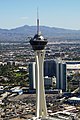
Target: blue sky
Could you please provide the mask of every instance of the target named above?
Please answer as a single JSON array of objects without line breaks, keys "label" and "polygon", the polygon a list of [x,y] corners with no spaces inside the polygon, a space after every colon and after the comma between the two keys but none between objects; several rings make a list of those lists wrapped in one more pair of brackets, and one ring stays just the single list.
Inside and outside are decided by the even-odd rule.
[{"label": "blue sky", "polygon": [[72,29],[80,29],[80,0],[0,0],[0,28],[7,28],[9,29],[14,28],[19,26],[28,25],[36,25],[37,8],[38,6],[39,10],[40,24],[43,25],[47,26],[63,28]]}]

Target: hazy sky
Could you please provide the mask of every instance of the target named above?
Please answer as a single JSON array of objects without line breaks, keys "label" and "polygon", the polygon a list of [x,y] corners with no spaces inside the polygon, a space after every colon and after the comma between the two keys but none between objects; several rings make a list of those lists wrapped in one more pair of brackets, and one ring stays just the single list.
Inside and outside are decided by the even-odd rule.
[{"label": "hazy sky", "polygon": [[7,29],[14,28],[19,26],[28,25],[36,25],[37,7],[39,8],[39,14],[40,20],[40,24],[43,25],[55,27],[65,28],[76,29],[80,29],[80,0],[0,0],[0,28],[9,28]]}]

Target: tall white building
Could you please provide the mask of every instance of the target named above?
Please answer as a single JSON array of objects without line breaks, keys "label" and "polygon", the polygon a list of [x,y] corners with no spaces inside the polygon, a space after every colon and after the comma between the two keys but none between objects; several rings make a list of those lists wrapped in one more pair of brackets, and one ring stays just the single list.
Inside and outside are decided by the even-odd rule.
[{"label": "tall white building", "polygon": [[31,62],[29,65],[29,85],[30,83],[29,87],[30,85],[30,90],[36,89],[36,80],[35,76],[36,76],[35,68],[36,62]]},{"label": "tall white building", "polygon": [[56,64],[56,88],[59,89],[63,89],[61,90],[66,91],[67,87],[67,83],[66,72],[66,63],[59,61],[57,61]]}]

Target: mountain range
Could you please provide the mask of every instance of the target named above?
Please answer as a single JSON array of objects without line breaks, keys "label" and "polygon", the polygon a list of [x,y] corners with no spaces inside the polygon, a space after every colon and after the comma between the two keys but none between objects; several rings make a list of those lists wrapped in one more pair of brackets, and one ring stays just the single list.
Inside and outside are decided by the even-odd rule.
[{"label": "mountain range", "polygon": [[[33,37],[36,33],[37,29],[36,31],[36,26],[31,26],[26,25],[12,29],[0,29],[0,42],[6,42],[4,41],[9,42],[15,42],[20,41],[22,42],[30,40],[27,38],[29,37]],[[40,30],[43,36],[45,37],[50,41],[61,41],[68,40],[66,41],[71,40],[76,40],[80,41],[80,30],[65,29],[63,28],[50,27],[46,26],[40,26]]]}]

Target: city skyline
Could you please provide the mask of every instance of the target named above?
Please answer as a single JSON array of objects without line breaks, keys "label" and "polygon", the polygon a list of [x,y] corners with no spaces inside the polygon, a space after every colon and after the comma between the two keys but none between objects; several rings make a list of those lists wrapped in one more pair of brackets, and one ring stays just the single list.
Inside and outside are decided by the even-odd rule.
[{"label": "city skyline", "polygon": [[25,25],[32,25],[30,26],[36,25],[37,10],[37,6],[39,8],[39,12],[40,20],[41,21],[40,24],[45,26],[56,27],[70,29],[80,29],[79,23],[80,19],[79,13],[80,9],[80,1],[78,0],[77,1],[76,3],[76,0],[45,0],[44,1],[42,0],[12,0],[1,0],[0,3],[0,28],[9,29],[15,28],[18,27]]}]

